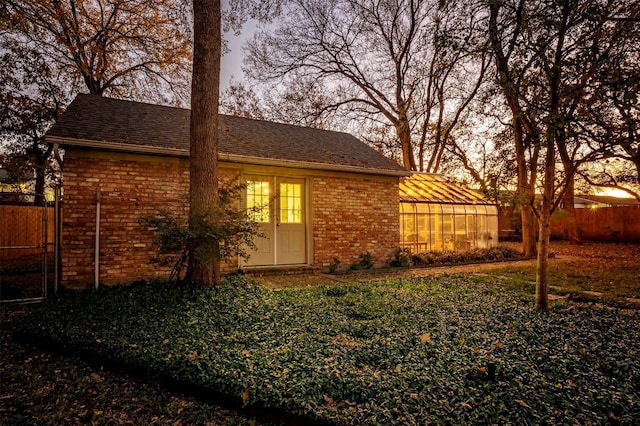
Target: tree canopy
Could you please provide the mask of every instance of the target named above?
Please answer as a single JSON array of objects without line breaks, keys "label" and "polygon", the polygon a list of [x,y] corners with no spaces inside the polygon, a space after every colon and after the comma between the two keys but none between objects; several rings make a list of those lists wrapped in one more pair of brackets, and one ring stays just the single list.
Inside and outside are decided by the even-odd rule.
[{"label": "tree canopy", "polygon": [[314,79],[328,94],[328,101],[317,113],[335,112],[388,135],[384,129],[393,128],[395,149],[406,169],[437,171],[452,129],[460,118],[460,113],[475,95],[482,81],[482,74],[487,64],[482,50],[478,48],[478,15],[464,2],[439,2],[428,0],[375,1],[371,0],[297,0],[288,2],[283,18],[274,24],[276,30],[259,32],[248,44],[245,72],[256,81],[273,83],[296,79]]},{"label": "tree canopy", "polygon": [[[585,142],[585,129],[592,126],[587,116],[580,114],[581,109],[588,109],[594,98],[594,93],[604,90],[609,81],[606,71],[609,63],[625,63],[627,56],[617,54],[627,49],[630,41],[627,37],[637,9],[636,1],[602,3],[588,0],[536,1],[514,0],[510,1],[488,1],[488,33],[495,60],[497,75],[496,81],[511,112],[511,123],[518,170],[518,182],[523,208],[523,233],[526,237],[525,252],[536,239],[530,212],[535,213],[540,224],[538,236],[538,268],[536,292],[536,306],[545,310],[547,302],[547,286],[546,271],[549,237],[549,222],[551,213],[558,207],[564,193],[570,190],[572,199],[573,177],[583,164],[602,158],[602,144]],[[541,190],[541,205],[536,205],[533,195],[537,187]],[[562,162],[563,174],[558,173],[555,162]]]},{"label": "tree canopy", "polygon": [[42,136],[76,94],[81,91],[99,95],[177,105],[187,105],[191,59],[191,37],[182,5],[172,0],[8,0],[3,3],[0,20],[0,141],[11,154],[29,156],[28,167],[35,167],[37,175],[36,192],[41,191],[44,184],[44,176],[51,151],[44,143]]},{"label": "tree canopy", "polygon": [[71,80],[77,89],[82,89],[94,94],[140,100],[152,100],[183,104],[188,90],[191,52],[191,38],[178,2],[170,0],[7,0],[8,22],[6,31],[2,33],[2,49],[27,58],[28,54],[46,59],[59,75]]}]

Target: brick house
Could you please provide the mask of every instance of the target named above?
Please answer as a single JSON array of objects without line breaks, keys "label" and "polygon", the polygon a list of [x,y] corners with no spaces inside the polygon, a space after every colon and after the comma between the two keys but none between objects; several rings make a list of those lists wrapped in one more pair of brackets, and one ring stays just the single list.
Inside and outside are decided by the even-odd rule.
[{"label": "brick house", "polygon": [[[388,262],[399,244],[399,210],[398,187],[400,177],[408,175],[405,170],[349,134],[221,115],[219,155],[220,177],[223,182],[236,179],[247,184],[241,206],[267,204],[257,218],[265,236],[256,241],[259,248],[247,262],[239,259],[223,266],[227,272],[248,268],[299,267],[326,268],[336,257],[344,267],[358,261],[360,253],[370,252],[377,266]],[[62,117],[47,134],[46,141],[64,149],[64,201],[62,235],[62,285],[75,287],[94,283],[97,258],[99,283],[129,282],[137,279],[167,276],[171,267],[150,262],[157,254],[153,232],[141,223],[141,219],[163,211],[186,216],[188,210],[189,150],[189,110],[181,109],[80,94],[70,105]],[[95,248],[97,234],[100,240],[98,254]]]}]

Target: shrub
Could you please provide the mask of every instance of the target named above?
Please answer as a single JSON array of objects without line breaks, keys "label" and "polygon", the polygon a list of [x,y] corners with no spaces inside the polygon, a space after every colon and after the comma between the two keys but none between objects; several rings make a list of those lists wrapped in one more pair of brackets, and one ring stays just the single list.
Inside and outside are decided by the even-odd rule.
[{"label": "shrub", "polygon": [[513,259],[519,259],[523,256],[516,250],[505,245],[486,249],[477,249],[465,252],[444,251],[440,252],[435,251],[416,254],[411,257],[413,264],[417,266],[440,264],[444,265],[461,263],[480,262]]},{"label": "shrub", "polygon": [[182,274],[189,262],[189,255],[196,241],[208,241],[212,244],[200,245],[208,249],[194,252],[196,257],[205,259],[212,256],[221,261],[229,260],[233,256],[239,256],[245,259],[249,259],[251,251],[255,249],[255,237],[260,236],[259,225],[253,218],[255,210],[248,210],[238,207],[238,201],[241,197],[241,192],[246,186],[242,184],[236,184],[219,189],[219,202],[215,212],[216,220],[212,223],[202,219],[195,220],[190,224],[183,218],[162,211],[154,217],[146,217],[141,220],[143,224],[156,232],[157,237],[154,241],[158,248],[158,256],[154,260],[161,264],[174,263],[170,281],[180,281]]},{"label": "shrub", "polygon": [[406,267],[411,266],[412,262],[412,257],[411,252],[409,248],[397,248],[394,253],[394,260],[390,261],[390,266],[395,267]]},{"label": "shrub", "polygon": [[360,261],[352,264],[350,265],[350,269],[353,270],[358,270],[371,269],[373,266],[373,260],[372,255],[368,252],[366,252],[359,255],[359,257]]},{"label": "shrub", "polygon": [[329,273],[333,274],[337,272],[340,264],[341,263],[339,259],[336,257],[334,257],[328,267],[329,269]]}]

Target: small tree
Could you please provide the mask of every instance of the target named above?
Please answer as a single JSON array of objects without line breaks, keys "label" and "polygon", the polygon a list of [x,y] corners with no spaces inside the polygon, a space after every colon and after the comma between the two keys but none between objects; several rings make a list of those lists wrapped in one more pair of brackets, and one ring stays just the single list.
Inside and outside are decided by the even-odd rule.
[{"label": "small tree", "polygon": [[[615,2],[603,4],[590,0],[571,0],[530,2],[523,0],[498,1],[492,0],[488,2],[489,41],[494,52],[497,72],[497,81],[505,101],[511,110],[518,174],[518,186],[521,198],[533,207],[533,191],[537,182],[537,172],[541,173],[541,205],[533,209],[540,224],[537,249],[536,308],[546,310],[548,303],[548,259],[550,231],[550,218],[565,193],[572,190],[573,177],[579,165],[598,155],[591,145],[578,137],[583,131],[577,112],[593,101],[589,94],[609,62],[623,60],[625,55],[617,59],[612,53],[624,48],[628,27],[635,20],[630,2]],[[533,231],[523,215],[523,237]],[[561,176],[556,169],[558,157],[562,160],[565,174]]]},{"label": "small tree", "polygon": [[[250,257],[251,253],[256,247],[254,242],[255,238],[260,236],[258,222],[254,221],[255,210],[240,208],[238,201],[245,185],[236,184],[229,187],[219,189],[219,201],[213,213],[214,221],[200,221],[189,223],[183,218],[170,213],[161,211],[157,216],[145,218],[141,222],[153,229],[157,235],[155,242],[159,250],[158,256],[155,260],[164,264],[173,262],[170,280],[177,282],[194,283],[186,269],[190,262],[190,256],[195,256],[205,262],[212,260],[216,262],[227,261],[236,255],[246,260]],[[202,250],[198,244],[203,238],[212,241],[220,248],[216,251]]]}]

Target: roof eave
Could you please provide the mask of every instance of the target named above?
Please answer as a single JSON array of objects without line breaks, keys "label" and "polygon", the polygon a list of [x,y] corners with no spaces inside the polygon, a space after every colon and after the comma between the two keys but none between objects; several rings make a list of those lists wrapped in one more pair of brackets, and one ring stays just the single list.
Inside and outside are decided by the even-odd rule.
[{"label": "roof eave", "polygon": [[[411,171],[362,167],[336,164],[307,162],[268,158],[219,153],[218,160],[234,163],[293,168],[299,168],[313,170],[350,172],[355,173],[402,177],[411,175]],[[59,137],[50,135],[45,137],[46,142],[50,144],[57,144],[66,146],[110,151],[189,158],[189,150],[172,148],[127,144],[111,142]]]},{"label": "roof eave", "polygon": [[356,173],[403,177],[411,174],[404,170],[385,169],[325,163],[317,163],[268,158],[219,153],[219,160],[228,162],[246,164],[283,167],[308,169],[311,170],[334,171],[351,172]]},{"label": "roof eave", "polygon": [[112,151],[132,153],[143,154],[150,154],[166,156],[185,157],[189,157],[189,151],[183,149],[149,146],[137,145],[103,141],[98,141],[82,139],[69,138],[47,135],[44,140],[50,144],[58,144],[62,146],[96,149],[106,151]]},{"label": "roof eave", "polygon": [[410,203],[431,204],[463,205],[467,205],[490,206],[496,206],[496,203],[491,203],[490,201],[484,200],[473,201],[471,200],[467,201],[449,200],[429,200],[403,196],[399,196],[400,202]]}]

